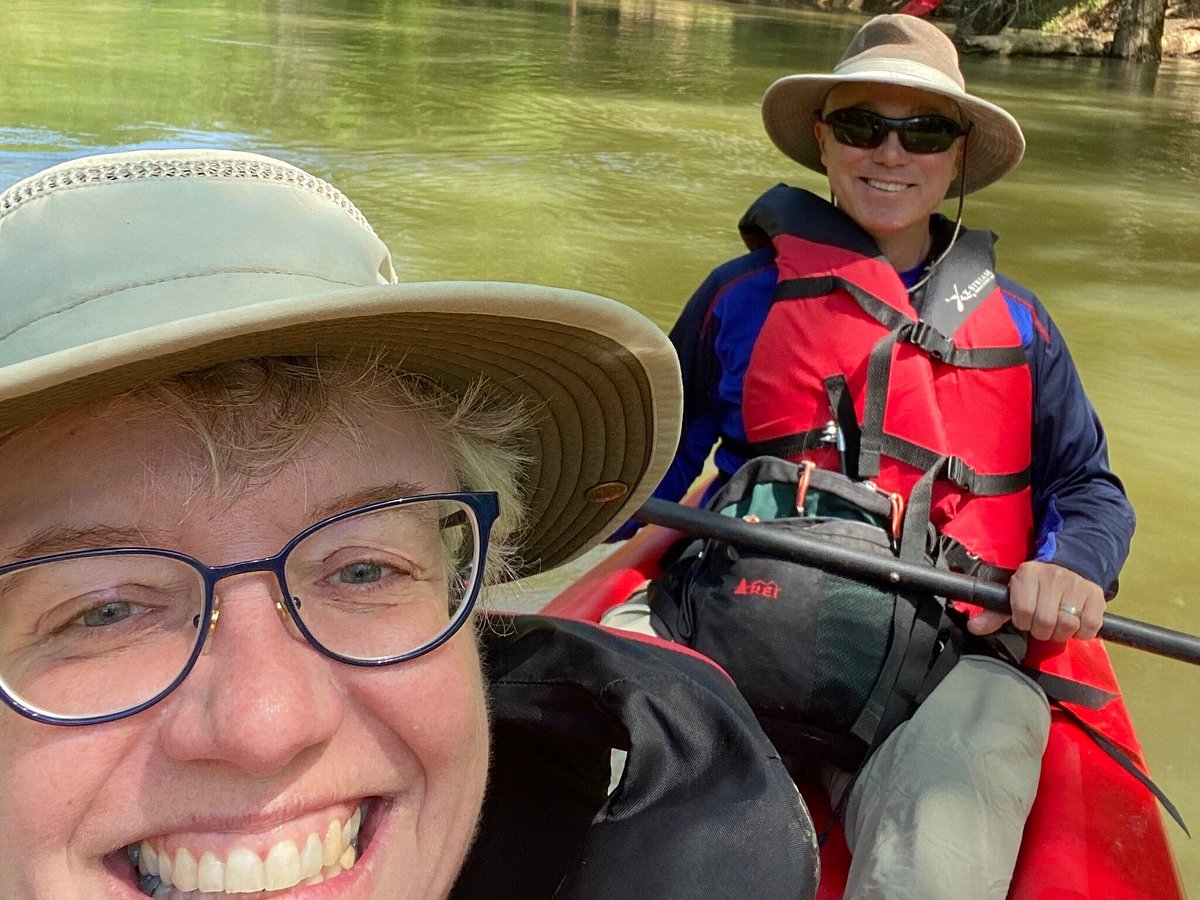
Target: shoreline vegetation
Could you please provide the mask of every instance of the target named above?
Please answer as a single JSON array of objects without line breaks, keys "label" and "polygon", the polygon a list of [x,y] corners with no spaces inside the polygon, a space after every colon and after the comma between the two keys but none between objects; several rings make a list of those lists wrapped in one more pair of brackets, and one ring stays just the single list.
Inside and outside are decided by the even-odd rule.
[{"label": "shoreline vegetation", "polygon": [[[1049,18],[1038,27],[1009,28],[996,35],[973,35],[958,43],[962,52],[979,52],[1003,55],[1060,56],[1085,56],[1106,57],[1114,36],[1123,0],[1105,2],[1085,1]],[[1168,3],[1161,44],[1162,58],[1188,58],[1200,60],[1200,0]]]},{"label": "shoreline vegetation", "polygon": [[[1039,0],[1009,0],[1015,11],[1012,24],[996,34],[956,35],[957,5],[953,0],[946,1],[927,18],[943,28],[953,37],[961,52],[1016,56],[1108,56],[1123,6],[1132,0]],[[1200,0],[1168,0],[1161,44],[1161,57],[1200,60]],[[850,11],[871,14],[898,11],[904,4],[902,0],[747,0],[752,3]]]}]

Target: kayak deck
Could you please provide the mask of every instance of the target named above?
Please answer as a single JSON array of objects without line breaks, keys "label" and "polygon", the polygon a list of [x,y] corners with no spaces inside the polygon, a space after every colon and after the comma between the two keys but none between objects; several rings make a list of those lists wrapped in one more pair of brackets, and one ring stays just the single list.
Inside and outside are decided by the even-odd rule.
[{"label": "kayak deck", "polygon": [[[1013,900],[1064,900],[1080,898],[1123,900],[1180,900],[1185,896],[1156,799],[1066,715],[1056,710],[1053,715],[1037,798],[1028,821],[1009,897]],[[578,578],[545,606],[541,613],[594,622],[660,572],[658,559],[682,534],[650,525]],[[1123,747],[1145,772],[1146,763],[1119,690],[1104,643],[1098,639],[1086,642],[1071,642],[1071,651],[1056,671],[1067,676],[1089,674],[1093,683],[1109,685],[1119,695],[1100,712],[1105,732]],[[843,895],[850,856],[839,826],[833,829],[821,852],[820,900],[839,900]],[[814,785],[800,784],[818,830],[827,822],[831,812],[826,798]]]}]

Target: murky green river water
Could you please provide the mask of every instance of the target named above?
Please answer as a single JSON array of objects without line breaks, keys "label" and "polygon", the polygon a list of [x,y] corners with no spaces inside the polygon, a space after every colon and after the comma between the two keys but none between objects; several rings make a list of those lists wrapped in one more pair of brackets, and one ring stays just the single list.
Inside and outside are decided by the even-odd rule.
[{"label": "murky green river water", "polygon": [[[518,0],[415,2],[390,0],[7,0],[0,7],[0,189],[45,164],[82,153],[128,146],[225,145],[280,155],[332,180],[356,200],[394,250],[402,277],[528,280],[582,288],[625,300],[667,328],[692,288],[714,264],[740,251],[735,220],[755,194],[780,180],[820,190],[823,182],[774,151],[761,128],[757,104],[765,85],[784,73],[829,68],[860,19],[824,13],[678,0]],[[969,87],[1013,111],[1028,135],[1028,158],[1009,179],[967,200],[966,223],[998,231],[1001,269],[1039,292],[1065,331],[1088,388],[1108,427],[1114,462],[1139,510],[1140,526],[1114,612],[1200,633],[1200,474],[1200,245],[1200,63],[1174,60],[1150,67],[1099,60],[969,59],[965,66]],[[1112,654],[1156,776],[1194,826],[1200,826],[1200,670],[1118,647]],[[1200,886],[1200,848],[1172,830],[1186,883]]]}]

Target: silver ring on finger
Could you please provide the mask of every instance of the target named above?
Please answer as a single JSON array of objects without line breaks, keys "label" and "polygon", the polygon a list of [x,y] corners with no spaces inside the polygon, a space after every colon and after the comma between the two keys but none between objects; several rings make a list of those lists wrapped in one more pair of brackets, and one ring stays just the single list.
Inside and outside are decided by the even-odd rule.
[{"label": "silver ring on finger", "polygon": [[1070,605],[1065,605],[1060,607],[1059,614],[1065,614],[1075,618],[1080,618],[1078,606]]}]

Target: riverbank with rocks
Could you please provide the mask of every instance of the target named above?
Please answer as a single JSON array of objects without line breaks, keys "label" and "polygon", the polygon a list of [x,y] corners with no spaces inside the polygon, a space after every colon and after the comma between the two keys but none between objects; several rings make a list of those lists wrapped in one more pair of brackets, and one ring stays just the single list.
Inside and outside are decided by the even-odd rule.
[{"label": "riverbank with rocks", "polygon": [[[1082,3],[1074,9],[1059,15],[1039,28],[1006,28],[1000,35],[975,35],[956,41],[963,52],[1015,56],[1084,56],[1103,57],[1112,41],[1122,0],[1104,0],[1098,5]],[[1200,61],[1200,0],[1169,0],[1162,44],[1163,58],[1192,58]],[[904,0],[733,0],[754,5],[806,7],[832,11],[848,11],[872,14],[898,10]],[[955,29],[953,14],[939,9],[929,18],[953,36]]]},{"label": "riverbank with rocks", "polygon": [[[1019,29],[1006,31],[999,35],[974,36],[959,42],[960,51],[1009,56],[1105,56],[1113,35],[1101,36],[1043,32],[1034,30]],[[1162,52],[1163,58],[1176,57],[1200,59],[1200,20],[1190,27],[1177,29],[1172,34],[1169,20],[1163,36]]]},{"label": "riverbank with rocks", "polygon": [[[1082,9],[1062,16],[1046,30],[1026,29],[1007,29],[999,35],[975,35],[958,42],[961,51],[1011,56],[1104,56],[1115,32],[1117,3],[1112,2],[1093,9]],[[1200,61],[1200,0],[1169,4],[1162,44],[1163,58],[1194,58]]]}]

